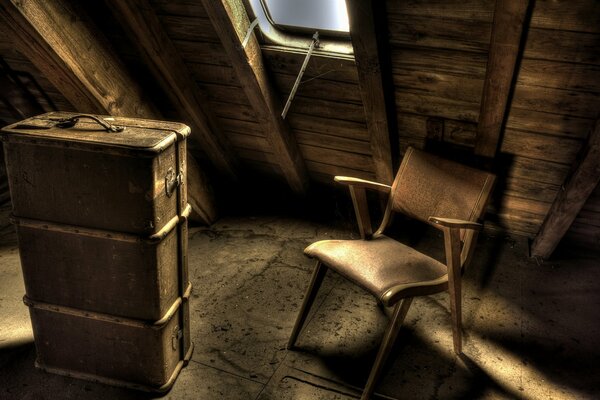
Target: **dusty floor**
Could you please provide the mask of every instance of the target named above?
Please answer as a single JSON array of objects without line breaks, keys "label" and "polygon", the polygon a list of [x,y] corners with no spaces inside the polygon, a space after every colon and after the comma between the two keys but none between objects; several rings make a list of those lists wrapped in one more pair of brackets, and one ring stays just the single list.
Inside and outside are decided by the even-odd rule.
[{"label": "dusty floor", "polygon": [[[195,292],[191,303],[192,333],[196,348],[191,364],[183,370],[167,399],[356,399],[368,373],[386,318],[373,298],[329,272],[306,329],[301,334],[296,352],[284,349],[314,263],[302,255],[302,249],[314,240],[326,238],[347,238],[356,235],[351,229],[291,218],[249,217],[223,219],[210,228],[192,228],[190,242],[190,269]],[[600,399],[600,259],[584,252],[560,256],[540,266],[528,258],[525,238],[483,235],[475,261],[465,275],[464,320],[466,340],[463,358],[453,356],[447,303],[444,294],[414,301],[385,375],[377,391],[383,399],[501,399],[510,398],[543,399]],[[7,236],[0,251],[0,399],[131,399],[157,397],[40,372],[34,368],[35,350],[27,309],[21,301],[24,291],[14,238]],[[418,245],[441,257],[441,237],[430,231]]]}]

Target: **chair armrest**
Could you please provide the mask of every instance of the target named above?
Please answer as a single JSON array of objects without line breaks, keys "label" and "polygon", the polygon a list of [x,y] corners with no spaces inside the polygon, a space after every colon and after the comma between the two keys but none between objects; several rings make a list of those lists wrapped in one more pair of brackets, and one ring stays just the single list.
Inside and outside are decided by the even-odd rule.
[{"label": "chair armrest", "polygon": [[483,225],[476,222],[457,219],[429,216],[428,221],[436,225],[449,228],[464,229],[480,230]]},{"label": "chair armrest", "polygon": [[350,186],[357,186],[362,187],[373,190],[379,191],[385,193],[389,193],[391,190],[391,186],[389,185],[353,177],[341,176],[335,176],[334,179],[336,182]]},{"label": "chair armrest", "polygon": [[367,202],[366,189],[370,189],[389,194],[391,190],[391,186],[358,178],[342,176],[335,176],[334,179],[336,182],[344,184],[348,186],[352,200],[355,212],[361,238],[367,240],[371,238],[373,234],[370,216]]}]

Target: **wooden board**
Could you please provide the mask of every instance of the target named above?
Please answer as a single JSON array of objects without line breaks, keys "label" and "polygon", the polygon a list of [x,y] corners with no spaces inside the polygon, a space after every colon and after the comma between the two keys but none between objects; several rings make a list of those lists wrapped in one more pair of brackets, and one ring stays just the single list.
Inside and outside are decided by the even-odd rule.
[{"label": "wooden board", "polygon": [[364,110],[362,105],[357,104],[340,102],[332,100],[305,97],[297,95],[294,99],[290,110],[297,113],[306,115],[331,119],[333,125],[338,120],[357,122],[364,125],[365,121]]},{"label": "wooden board", "polygon": [[213,83],[231,86],[238,88],[241,88],[240,83],[232,67],[227,66],[201,63],[187,62],[186,64],[194,80],[205,83]]},{"label": "wooden board", "polygon": [[570,165],[574,160],[582,145],[582,141],[578,139],[565,138],[545,135],[529,132],[506,129],[504,135],[501,145],[500,151],[515,155]]},{"label": "wooden board", "polygon": [[235,104],[226,102],[216,101],[211,101],[211,108],[218,117],[238,120],[247,121],[258,123],[253,109],[249,105]]},{"label": "wooden board", "polygon": [[595,0],[578,0],[575,5],[572,1],[564,0],[556,0],[552,1],[547,0],[543,1],[536,1],[531,20],[531,27],[568,31],[578,31],[585,32],[600,33],[600,3]]},{"label": "wooden board", "polygon": [[595,118],[598,114],[598,106],[600,103],[600,93],[568,90],[542,87],[519,84],[515,87],[512,102],[512,107],[536,111],[587,118]]},{"label": "wooden board", "polygon": [[[313,54],[304,73],[304,80],[319,77],[330,80],[354,83],[358,83],[358,76],[354,60]],[[287,48],[281,49],[276,47],[262,46],[263,52],[268,68],[272,72],[294,75],[298,74],[305,58],[306,52]]]},{"label": "wooden board", "polygon": [[509,112],[506,127],[512,129],[547,134],[547,135],[571,137],[572,138],[584,139],[589,131],[593,128],[594,120],[566,115],[561,115],[552,113],[515,108],[511,108]]},{"label": "wooden board", "polygon": [[549,60],[591,64],[596,65],[600,64],[600,35],[580,32],[565,31],[550,29],[544,29],[530,28],[528,32],[528,36],[524,51],[524,58]]},{"label": "wooden board", "polygon": [[374,168],[373,161],[371,157],[360,154],[353,153],[337,150],[318,147],[299,143],[300,150],[305,160],[329,164],[330,165],[345,167],[367,172],[373,172]]},{"label": "wooden board", "polygon": [[524,58],[521,63],[518,78],[518,85],[539,86],[549,88],[556,88],[564,90],[592,92],[600,92],[600,79],[593,78],[600,76],[600,65],[595,65],[550,61]]},{"label": "wooden board", "polygon": [[399,47],[393,47],[391,51],[392,64],[393,72],[400,71],[406,73],[407,70],[423,72],[432,72],[450,75],[467,76],[472,79],[478,78],[483,79],[485,76],[487,58],[485,54],[467,53],[459,51],[444,49],[431,49]]},{"label": "wooden board", "polygon": [[319,179],[319,175],[324,175],[330,178],[321,180],[326,183],[334,184],[333,177],[337,175],[356,177],[373,181],[377,180],[373,172],[368,172],[343,166],[337,166],[313,161],[307,160],[306,162],[309,173],[312,177]]},{"label": "wooden board", "polygon": [[370,145],[368,141],[358,140],[312,132],[300,130],[294,130],[294,133],[299,144],[325,148],[337,150],[366,155],[371,155],[371,150]]},{"label": "wooden board", "polygon": [[208,17],[204,8],[198,1],[194,0],[150,0],[151,3],[158,14],[161,15],[182,16],[208,18]]},{"label": "wooden board", "polygon": [[470,103],[479,104],[483,88],[483,80],[479,78],[472,78],[467,75],[451,75],[435,72],[412,70],[405,70],[403,71],[395,69],[393,75],[393,81],[397,91],[407,91],[414,94],[421,94],[425,95],[451,99]]},{"label": "wooden board", "polygon": [[462,20],[429,17],[394,15],[390,14],[388,27],[390,38],[390,43],[394,46],[416,46],[428,48],[459,50],[480,53],[488,53],[491,25],[488,21]]},{"label": "wooden board", "polygon": [[[358,85],[351,83],[334,81],[322,78],[303,81],[298,88],[297,95],[310,98],[325,99],[336,101],[358,104],[362,104]],[[289,94],[296,79],[296,75],[292,75],[277,73],[271,74],[279,91],[285,94],[284,100]]]},{"label": "wooden board", "polygon": [[367,141],[369,140],[369,136],[365,124],[358,123],[350,121],[336,120],[308,115],[293,113],[295,112],[290,112],[287,117],[291,127],[295,130],[300,130],[326,134],[330,135]]},{"label": "wooden board", "polygon": [[398,89],[395,94],[397,111],[400,113],[409,113],[430,116],[434,116],[456,120],[476,123],[479,113],[479,103],[467,102],[451,98],[447,98],[422,94],[409,93]]},{"label": "wooden board", "polygon": [[491,22],[493,14],[495,0],[409,0],[405,1],[391,0],[386,0],[386,7],[389,14],[401,14],[405,16],[437,17],[461,20],[461,19]]},{"label": "wooden board", "polygon": [[201,63],[214,65],[227,66],[231,67],[231,63],[226,53],[224,53],[220,43],[204,42],[199,42],[171,39],[180,54],[186,62],[195,63]]},{"label": "wooden board", "polygon": [[181,40],[197,42],[202,42],[221,43],[209,19],[190,16],[183,16],[161,15],[159,18],[165,30],[172,40]]}]

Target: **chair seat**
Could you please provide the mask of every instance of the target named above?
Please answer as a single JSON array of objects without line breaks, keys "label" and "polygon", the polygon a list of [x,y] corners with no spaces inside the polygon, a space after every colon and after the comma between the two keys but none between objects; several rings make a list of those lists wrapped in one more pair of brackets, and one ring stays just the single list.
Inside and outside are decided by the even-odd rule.
[{"label": "chair seat", "polygon": [[423,284],[425,287],[428,283],[447,277],[447,267],[436,260],[384,235],[381,235],[371,240],[326,240],[313,243],[305,249],[304,254],[317,259],[324,264],[362,287],[381,300],[388,290],[399,285]]}]

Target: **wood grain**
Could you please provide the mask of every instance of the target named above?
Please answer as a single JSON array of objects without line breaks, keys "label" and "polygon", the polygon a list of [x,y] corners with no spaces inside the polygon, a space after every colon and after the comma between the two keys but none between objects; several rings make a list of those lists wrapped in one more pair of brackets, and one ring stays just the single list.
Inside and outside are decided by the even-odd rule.
[{"label": "wood grain", "polygon": [[246,96],[255,110],[259,123],[265,126],[265,133],[272,147],[274,154],[291,188],[298,193],[305,193],[309,183],[306,167],[287,123],[281,117],[282,104],[279,100],[264,66],[260,46],[255,36],[252,36],[246,47],[239,46],[246,33],[250,23],[243,4],[241,0],[226,1],[204,0],[202,2],[222,44],[231,61]]},{"label": "wood grain", "polygon": [[190,140],[197,140],[197,143],[219,172],[230,179],[235,180],[237,175],[237,161],[231,154],[228,142],[221,132],[214,116],[206,106],[206,96],[201,92],[168,36],[151,6],[149,2],[144,0],[107,0],[114,12],[114,16],[121,22],[143,55],[155,78],[194,130]]},{"label": "wood grain", "polygon": [[392,159],[393,155],[391,147],[397,137],[396,133],[391,131],[391,127],[396,126],[395,121],[390,122],[390,118],[395,118],[394,112],[387,113],[395,108],[393,104],[388,105],[385,101],[393,103],[394,99],[386,89],[385,84],[392,79],[388,76],[383,75],[390,72],[384,66],[383,41],[383,18],[378,14],[375,2],[371,0],[351,0],[346,2],[350,27],[350,32],[359,79],[359,91],[364,109],[370,140],[372,157],[378,182],[391,184],[394,178],[393,164]]},{"label": "wood grain", "polygon": [[393,15],[388,15],[389,22],[388,27],[390,38],[390,44],[394,46],[417,46],[423,48],[445,49],[458,50],[480,53],[488,53],[491,25],[486,21],[462,20],[417,16],[400,17]]},{"label": "wood grain", "polygon": [[560,191],[545,219],[541,228],[532,245],[531,250],[532,255],[544,259],[550,257],[558,244],[600,181],[600,119],[599,119],[586,144],[579,163],[571,175],[563,185],[564,190]]},{"label": "wood grain", "polygon": [[392,0],[387,0],[386,3],[387,12],[391,14],[402,14],[402,16],[411,16],[438,17],[452,19],[459,19],[491,22],[492,20],[495,0],[406,0],[402,1]]},{"label": "wood grain", "polygon": [[521,49],[521,39],[528,7],[530,1],[516,0],[497,0],[495,6],[489,54],[486,75],[481,103],[481,111],[479,115],[475,154],[494,159],[499,144],[502,127],[507,109],[507,105],[512,85],[517,58]]}]

